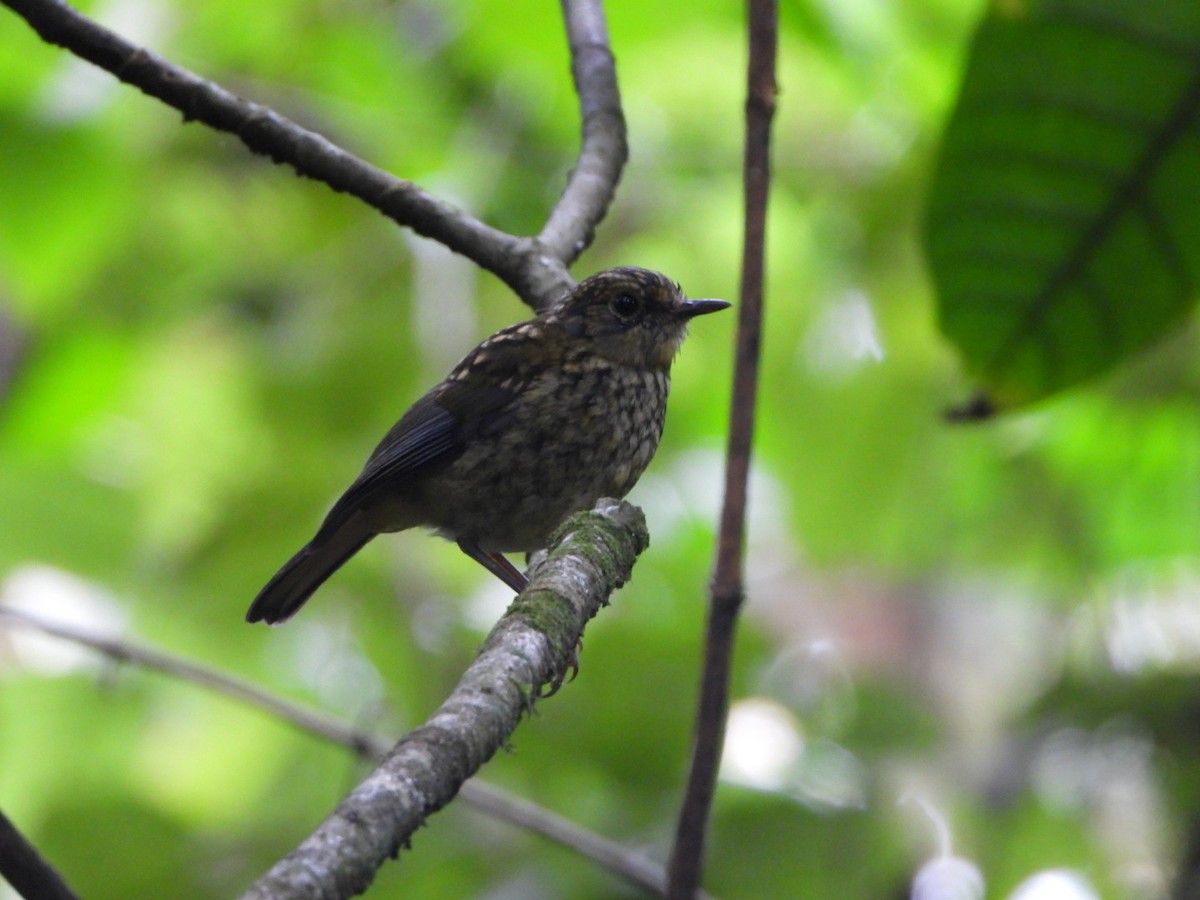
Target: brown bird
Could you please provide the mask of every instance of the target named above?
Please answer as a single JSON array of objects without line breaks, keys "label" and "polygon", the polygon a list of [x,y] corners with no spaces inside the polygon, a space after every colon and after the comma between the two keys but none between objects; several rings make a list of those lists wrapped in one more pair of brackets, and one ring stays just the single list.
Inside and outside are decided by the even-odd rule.
[{"label": "brown bird", "polygon": [[690,318],[729,307],[724,300],[686,298],[679,286],[656,272],[625,266],[606,270],[583,281],[546,313],[498,331],[466,355],[445,380],[416,402],[380,442],[358,477],[331,509],[313,539],[285,564],[253,600],[246,621],[281,622],[292,616],[326,579],[377,534],[428,525],[518,592],[526,587],[526,577],[501,554],[539,549],[568,514],[591,507],[602,496],[623,497],[635,484],[656,451],[663,428],[671,364],[684,339]]}]

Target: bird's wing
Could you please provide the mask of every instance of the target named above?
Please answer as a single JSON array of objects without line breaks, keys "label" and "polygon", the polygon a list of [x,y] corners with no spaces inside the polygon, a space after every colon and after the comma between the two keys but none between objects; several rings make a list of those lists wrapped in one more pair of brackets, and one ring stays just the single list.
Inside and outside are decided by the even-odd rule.
[{"label": "bird's wing", "polygon": [[545,351],[545,327],[535,320],[504,328],[472,350],[441,383],[415,403],[386,435],[369,458],[361,474],[331,509],[320,531],[338,528],[354,511],[371,505],[374,499],[403,493],[404,482],[423,470],[452,462],[472,440],[503,428],[515,413],[523,387],[550,361]]},{"label": "bird's wing", "polygon": [[425,466],[448,462],[455,458],[473,437],[502,423],[517,397],[514,392],[498,385],[462,380],[445,382],[417,402],[388,433],[374,451],[355,484],[370,489],[384,481],[389,482],[407,477]]},{"label": "bird's wing", "polygon": [[423,470],[452,462],[475,436],[500,428],[510,418],[517,396],[516,391],[489,380],[465,378],[444,382],[413,405],[388,433],[373,452],[362,472],[329,512],[318,533],[336,531],[354,511],[372,505],[372,500],[402,492],[406,480],[419,476]]}]

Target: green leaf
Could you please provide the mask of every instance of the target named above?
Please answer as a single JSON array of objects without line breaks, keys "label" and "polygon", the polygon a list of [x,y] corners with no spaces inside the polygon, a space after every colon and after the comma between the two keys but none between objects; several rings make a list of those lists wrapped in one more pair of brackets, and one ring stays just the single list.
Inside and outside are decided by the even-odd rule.
[{"label": "green leaf", "polygon": [[1105,372],[1171,330],[1191,308],[1200,260],[1200,132],[1200,5],[1186,1],[1146,3],[1131,0],[1050,1],[996,4],[977,32],[957,106],[944,137],[942,156],[931,193],[926,235],[929,258],[938,289],[941,330],[958,346],[971,375],[982,383],[989,406],[1006,407],[1031,402]]}]

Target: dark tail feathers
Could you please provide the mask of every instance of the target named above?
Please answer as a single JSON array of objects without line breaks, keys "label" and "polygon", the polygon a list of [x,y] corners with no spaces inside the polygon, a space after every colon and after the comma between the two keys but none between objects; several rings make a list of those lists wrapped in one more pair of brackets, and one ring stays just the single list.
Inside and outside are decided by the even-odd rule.
[{"label": "dark tail feathers", "polygon": [[320,534],[291,558],[271,579],[255,598],[246,615],[246,621],[251,623],[263,621],[269,624],[280,623],[290,618],[327,579],[364,545],[375,536],[374,532],[364,532],[347,523],[323,540]]}]

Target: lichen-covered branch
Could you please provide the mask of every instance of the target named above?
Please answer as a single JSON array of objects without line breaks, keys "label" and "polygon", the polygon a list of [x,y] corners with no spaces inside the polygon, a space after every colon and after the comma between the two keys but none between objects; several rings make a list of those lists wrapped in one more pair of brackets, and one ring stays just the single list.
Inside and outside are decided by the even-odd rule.
[{"label": "lichen-covered branch", "polygon": [[379,868],[402,849],[427,817],[452,801],[463,783],[504,744],[547,685],[560,683],[573,660],[585,625],[608,601],[609,595],[629,577],[635,558],[649,543],[642,512],[627,503],[604,499],[593,510],[572,516],[561,526],[548,552],[533,563],[529,588],[518,597],[488,637],[477,658],[444,703],[425,724],[403,737],[382,762],[299,847],[262,877],[245,896],[257,900],[284,898],[343,898],[358,895],[369,886]]}]

